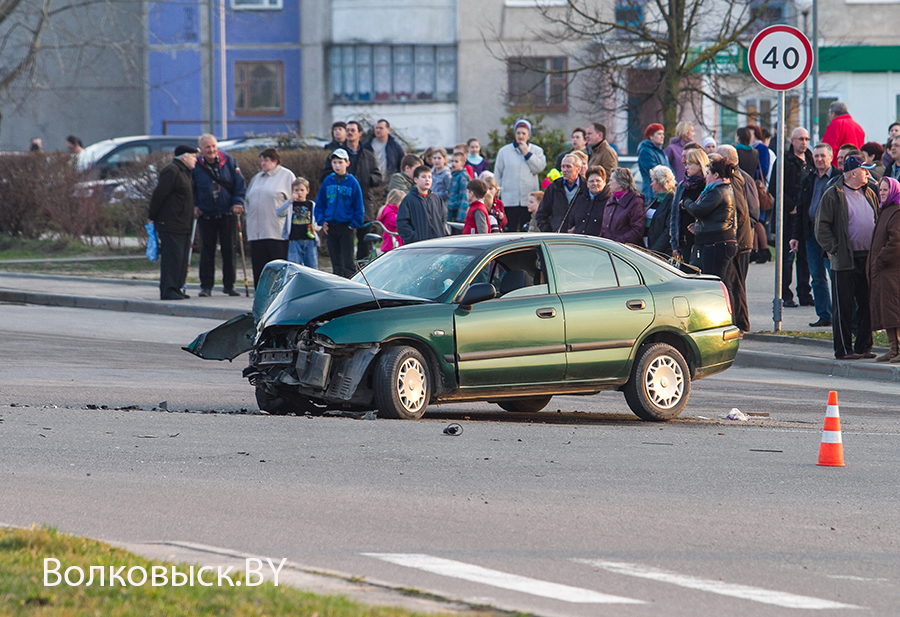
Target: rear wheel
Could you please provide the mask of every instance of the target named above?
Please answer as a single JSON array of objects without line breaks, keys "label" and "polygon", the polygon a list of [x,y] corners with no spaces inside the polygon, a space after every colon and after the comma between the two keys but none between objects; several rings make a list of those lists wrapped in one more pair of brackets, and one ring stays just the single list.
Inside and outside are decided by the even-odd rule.
[{"label": "rear wheel", "polygon": [[414,347],[400,346],[389,349],[378,358],[373,381],[375,403],[382,416],[387,418],[402,419],[419,419],[424,415],[430,396],[430,383],[425,359]]},{"label": "rear wheel", "polygon": [[506,411],[522,413],[534,413],[543,410],[549,403],[553,396],[542,396],[540,397],[533,397],[512,399],[497,402],[498,406]]},{"label": "rear wheel", "polygon": [[642,419],[650,421],[665,421],[677,417],[684,408],[688,400],[691,386],[689,369],[685,360],[679,351],[667,343],[658,343],[642,347],[639,351],[631,372],[631,377],[623,389],[627,403],[633,412]]}]

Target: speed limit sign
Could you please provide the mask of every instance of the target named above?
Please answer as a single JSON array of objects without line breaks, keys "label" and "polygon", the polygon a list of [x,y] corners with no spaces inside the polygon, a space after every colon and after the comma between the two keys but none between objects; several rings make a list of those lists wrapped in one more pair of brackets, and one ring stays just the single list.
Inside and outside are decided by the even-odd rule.
[{"label": "speed limit sign", "polygon": [[796,28],[783,25],[775,25],[764,29],[754,38],[749,49],[748,59],[750,71],[760,84],[770,89],[780,91],[792,89],[804,81],[811,71],[813,63],[813,53],[810,43],[804,34]]}]

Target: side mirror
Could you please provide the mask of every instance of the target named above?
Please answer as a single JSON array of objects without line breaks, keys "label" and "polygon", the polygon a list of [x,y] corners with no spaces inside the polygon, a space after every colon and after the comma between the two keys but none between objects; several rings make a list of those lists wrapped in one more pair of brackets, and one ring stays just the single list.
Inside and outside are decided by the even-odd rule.
[{"label": "side mirror", "polygon": [[492,284],[486,283],[478,283],[468,287],[460,302],[460,308],[464,310],[470,310],[473,304],[481,302],[495,298],[497,294],[496,290]]}]

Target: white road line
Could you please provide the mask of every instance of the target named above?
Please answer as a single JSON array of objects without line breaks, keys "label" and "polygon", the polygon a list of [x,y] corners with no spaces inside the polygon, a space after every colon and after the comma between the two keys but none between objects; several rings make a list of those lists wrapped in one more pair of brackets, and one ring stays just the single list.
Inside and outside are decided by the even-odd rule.
[{"label": "white road line", "polygon": [[573,561],[583,563],[615,573],[669,583],[684,587],[788,608],[807,609],[858,609],[862,607],[811,597],[770,590],[738,584],[727,583],[720,581],[703,579],[635,564],[586,559],[574,559]]},{"label": "white road line", "polygon": [[643,601],[601,593],[594,591],[525,577],[452,560],[435,557],[423,554],[398,554],[362,553],[364,555],[399,565],[451,577],[491,586],[574,603],[629,604],[646,604]]}]

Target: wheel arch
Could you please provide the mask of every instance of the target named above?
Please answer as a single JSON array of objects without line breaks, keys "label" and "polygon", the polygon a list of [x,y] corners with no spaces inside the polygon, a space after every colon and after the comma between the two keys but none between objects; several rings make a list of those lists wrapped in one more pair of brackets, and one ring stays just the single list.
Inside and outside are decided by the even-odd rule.
[{"label": "wheel arch", "polygon": [[422,340],[415,337],[399,336],[382,341],[380,350],[378,354],[371,364],[374,367],[378,358],[391,349],[400,346],[408,346],[417,350],[423,357],[426,361],[427,366],[432,383],[431,394],[431,401],[435,400],[446,388],[444,372],[436,353],[432,347]]},{"label": "wheel arch", "polygon": [[680,333],[669,330],[658,330],[649,334],[635,347],[635,360],[637,356],[637,350],[645,346],[657,343],[665,343],[670,345],[679,351],[687,364],[690,372],[690,376],[693,381],[695,376],[697,365],[697,351],[689,338]]}]

